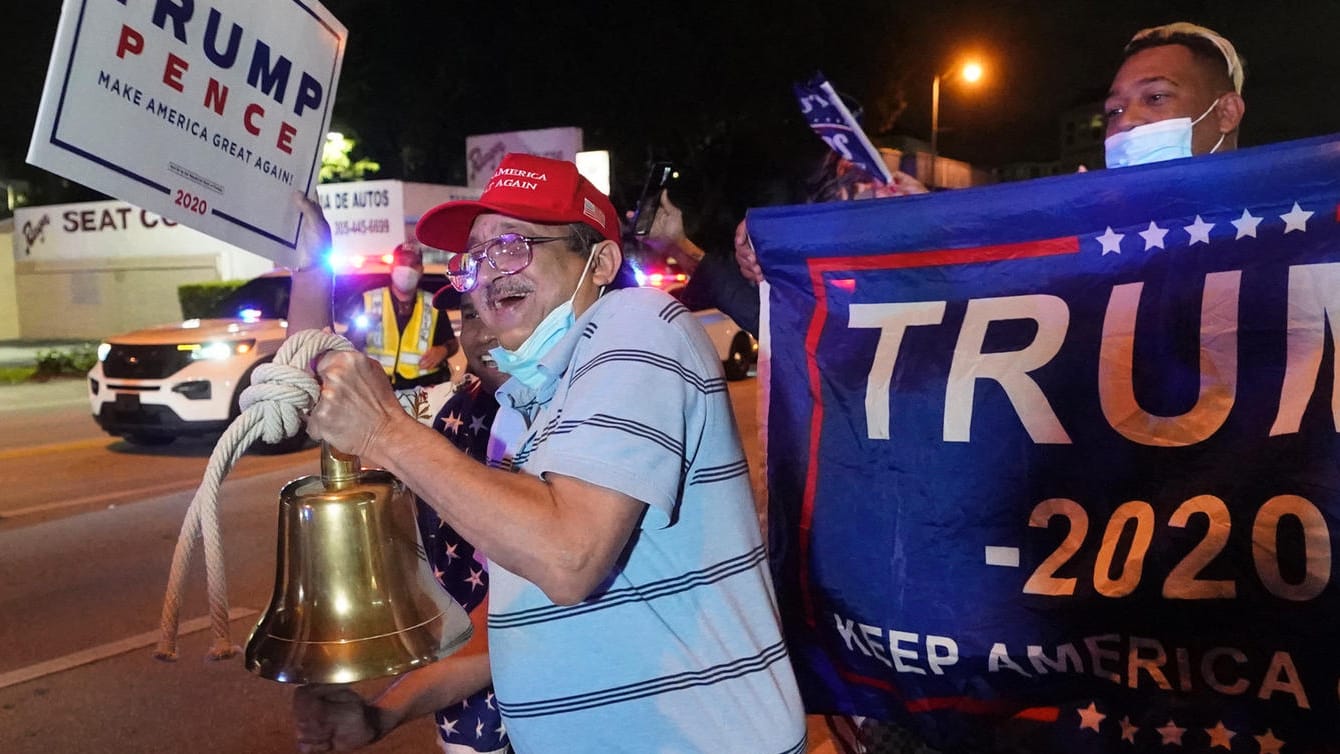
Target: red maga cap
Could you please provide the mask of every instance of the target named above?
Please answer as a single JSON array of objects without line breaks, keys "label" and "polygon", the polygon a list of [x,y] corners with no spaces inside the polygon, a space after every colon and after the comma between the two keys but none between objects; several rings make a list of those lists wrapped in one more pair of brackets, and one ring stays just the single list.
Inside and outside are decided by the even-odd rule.
[{"label": "red maga cap", "polygon": [[436,206],[423,215],[416,227],[416,236],[423,244],[446,251],[461,252],[466,249],[470,229],[477,215],[490,212],[529,222],[548,224],[582,222],[600,231],[603,237],[617,243],[621,240],[619,219],[610,200],[578,172],[575,163],[519,153],[508,153],[503,159],[478,200],[453,201]]}]

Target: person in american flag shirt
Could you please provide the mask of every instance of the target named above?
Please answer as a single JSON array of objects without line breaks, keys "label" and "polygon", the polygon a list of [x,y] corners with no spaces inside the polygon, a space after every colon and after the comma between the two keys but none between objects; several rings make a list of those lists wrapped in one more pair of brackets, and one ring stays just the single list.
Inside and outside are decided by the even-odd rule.
[{"label": "person in american flag shirt", "polygon": [[[430,506],[417,499],[417,516],[421,537],[436,579],[471,615],[476,630],[470,642],[458,654],[406,674],[370,702],[347,686],[312,686],[299,688],[294,703],[301,751],[351,751],[373,743],[403,723],[430,713],[434,715],[441,748],[447,754],[509,754],[512,750],[490,685],[465,697],[462,689],[476,687],[462,682],[488,674],[486,629],[488,575],[485,557],[440,518]],[[486,462],[489,450],[490,430],[498,405],[493,392],[507,379],[487,351],[498,344],[485,330],[468,295],[461,297],[460,341],[467,357],[467,375],[458,383],[444,383],[423,389],[411,412],[472,457]],[[433,304],[440,309],[451,297],[437,296]]]}]

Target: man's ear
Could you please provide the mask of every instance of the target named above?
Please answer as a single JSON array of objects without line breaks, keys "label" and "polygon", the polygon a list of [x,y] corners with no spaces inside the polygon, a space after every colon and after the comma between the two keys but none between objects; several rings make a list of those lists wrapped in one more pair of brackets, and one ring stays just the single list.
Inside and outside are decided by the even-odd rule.
[{"label": "man's ear", "polygon": [[615,280],[622,265],[623,256],[619,245],[609,240],[602,240],[593,247],[592,280],[597,286],[607,286]]},{"label": "man's ear", "polygon": [[1233,133],[1238,129],[1245,112],[1245,102],[1241,95],[1234,92],[1230,92],[1221,96],[1216,112],[1217,120],[1217,129],[1219,133],[1226,134]]}]

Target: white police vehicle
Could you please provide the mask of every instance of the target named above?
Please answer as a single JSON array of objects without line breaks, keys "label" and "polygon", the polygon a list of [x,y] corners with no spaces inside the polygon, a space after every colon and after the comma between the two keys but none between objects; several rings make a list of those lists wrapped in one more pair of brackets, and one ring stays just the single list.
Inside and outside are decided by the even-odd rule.
[{"label": "white police vehicle", "polygon": [[693,312],[708,334],[723,364],[724,375],[728,380],[735,381],[747,378],[756,364],[758,355],[758,345],[755,339],[749,332],[744,330],[729,316],[716,308],[698,310]]},{"label": "white police vehicle", "polygon": [[716,308],[708,307],[686,295],[684,283],[688,275],[677,275],[663,282],[663,277],[658,275],[644,276],[643,285],[661,288],[688,308],[704,327],[723,365],[724,376],[731,381],[743,380],[752,374],[758,358],[758,343],[752,334],[742,328],[727,314]]}]

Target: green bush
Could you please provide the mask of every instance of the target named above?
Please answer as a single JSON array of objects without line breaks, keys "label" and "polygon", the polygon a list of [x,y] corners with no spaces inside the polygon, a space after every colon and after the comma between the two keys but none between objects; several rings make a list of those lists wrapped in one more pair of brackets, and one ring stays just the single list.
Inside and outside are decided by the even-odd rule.
[{"label": "green bush", "polygon": [[36,356],[36,377],[82,376],[92,368],[97,360],[97,343],[83,343],[64,348],[39,351]]},{"label": "green bush", "polygon": [[178,297],[184,319],[206,318],[215,313],[221,300],[247,281],[243,280],[230,280],[228,281],[212,281],[179,285],[178,290]]}]

